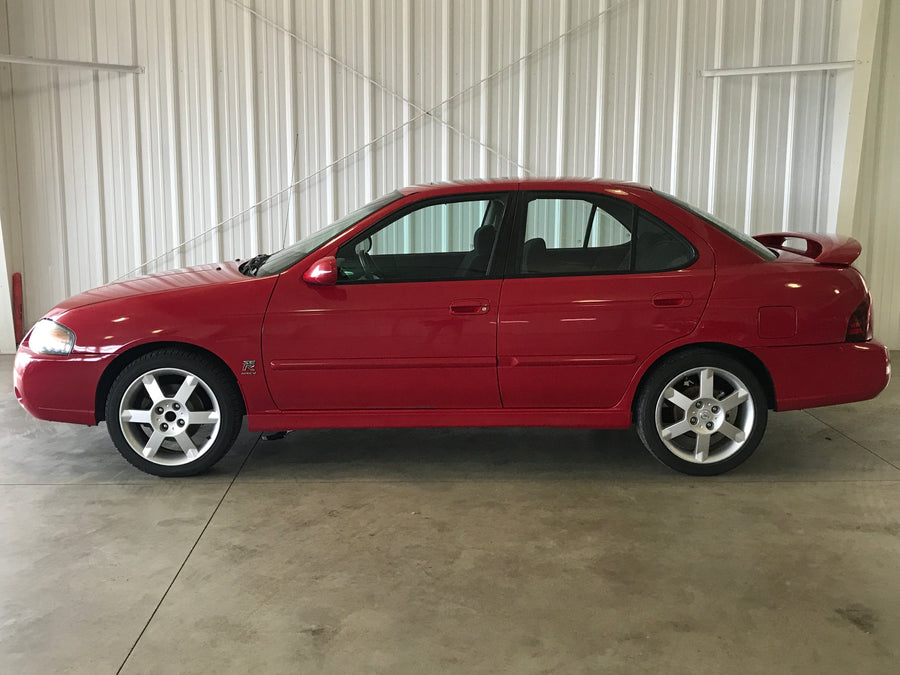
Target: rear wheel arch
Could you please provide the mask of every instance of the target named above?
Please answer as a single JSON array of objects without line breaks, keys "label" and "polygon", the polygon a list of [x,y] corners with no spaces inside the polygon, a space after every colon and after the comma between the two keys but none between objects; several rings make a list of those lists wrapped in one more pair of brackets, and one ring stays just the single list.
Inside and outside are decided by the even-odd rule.
[{"label": "rear wheel arch", "polygon": [[211,358],[229,375],[238,393],[241,404],[243,408],[242,413],[246,411],[246,403],[243,392],[236,377],[223,359],[213,352],[191,343],[172,341],[143,344],[133,347],[118,355],[107,367],[101,375],[95,394],[95,418],[98,423],[105,420],[105,412],[106,402],[113,383],[120,373],[133,361],[147,354],[161,350],[174,348]]},{"label": "rear wheel arch", "polygon": [[703,342],[685,345],[659,355],[654,361],[644,372],[634,390],[631,403],[632,416],[634,419],[638,399],[648,380],[661,365],[675,356],[694,351],[714,351],[719,352],[740,362],[752,372],[763,388],[766,396],[767,407],[772,410],[777,409],[777,402],[773,380],[766,365],[754,354],[748,350],[725,343],[711,342]]}]

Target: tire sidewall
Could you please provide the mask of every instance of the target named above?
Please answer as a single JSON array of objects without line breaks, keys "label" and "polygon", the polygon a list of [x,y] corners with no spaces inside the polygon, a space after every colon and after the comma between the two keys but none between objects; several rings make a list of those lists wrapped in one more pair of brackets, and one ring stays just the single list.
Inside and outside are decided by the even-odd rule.
[{"label": "tire sidewall", "polygon": [[[691,350],[669,357],[653,369],[642,386],[636,405],[635,418],[638,435],[651,454],[664,464],[680,472],[692,475],[715,475],[727,472],[744,462],[752,455],[765,433],[768,412],[766,394],[756,375],[740,361],[728,355],[712,350]],[[741,448],[731,456],[718,462],[699,464],[685,460],[672,452],[661,439],[656,424],[656,404],[663,390],[673,378],[686,371],[705,367],[711,367],[730,372],[746,385],[754,406],[754,420],[752,430]]]}]

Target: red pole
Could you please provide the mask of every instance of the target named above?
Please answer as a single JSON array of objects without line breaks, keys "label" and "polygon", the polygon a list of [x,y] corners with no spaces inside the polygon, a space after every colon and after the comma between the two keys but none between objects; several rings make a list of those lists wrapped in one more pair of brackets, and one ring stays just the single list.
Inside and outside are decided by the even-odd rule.
[{"label": "red pole", "polygon": [[13,308],[13,318],[15,338],[17,344],[21,343],[24,336],[23,325],[23,299],[22,278],[21,273],[13,273],[12,280]]}]

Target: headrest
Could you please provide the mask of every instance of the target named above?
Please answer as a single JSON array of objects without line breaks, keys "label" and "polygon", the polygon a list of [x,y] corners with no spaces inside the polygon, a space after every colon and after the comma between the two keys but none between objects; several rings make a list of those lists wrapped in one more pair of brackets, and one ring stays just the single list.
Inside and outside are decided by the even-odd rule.
[{"label": "headrest", "polygon": [[496,229],[491,225],[483,225],[476,230],[474,236],[474,249],[477,253],[490,254],[496,235]]},{"label": "headrest", "polygon": [[539,255],[546,252],[546,241],[542,238],[533,238],[525,242],[523,249],[524,256],[527,258],[532,255]]}]

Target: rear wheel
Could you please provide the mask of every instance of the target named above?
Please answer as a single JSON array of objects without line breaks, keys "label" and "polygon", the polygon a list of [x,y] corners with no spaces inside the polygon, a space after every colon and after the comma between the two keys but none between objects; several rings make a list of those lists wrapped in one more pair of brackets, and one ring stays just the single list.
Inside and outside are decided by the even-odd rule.
[{"label": "rear wheel", "polygon": [[740,362],[728,356],[712,350],[695,350],[676,355],[661,363],[648,378],[640,393],[636,408],[636,423],[639,436],[647,449],[658,459],[668,466],[684,473],[696,475],[711,475],[723,473],[736,467],[751,455],[763,437],[767,421],[767,404],[764,392],[756,376]]},{"label": "rear wheel", "polygon": [[198,474],[208,469],[227,453],[240,430],[242,411],[240,395],[231,375],[215,359],[180,349],[164,349],[141,356],[126,367],[113,382],[106,403],[106,420],[109,433],[120,454],[133,465],[148,473],[159,476],[185,476]]}]

